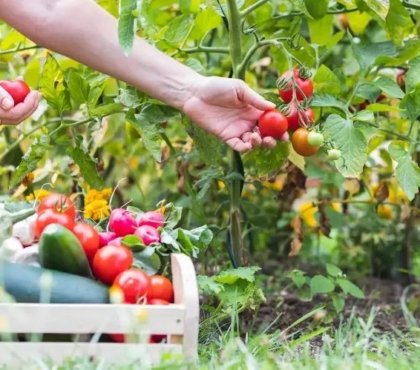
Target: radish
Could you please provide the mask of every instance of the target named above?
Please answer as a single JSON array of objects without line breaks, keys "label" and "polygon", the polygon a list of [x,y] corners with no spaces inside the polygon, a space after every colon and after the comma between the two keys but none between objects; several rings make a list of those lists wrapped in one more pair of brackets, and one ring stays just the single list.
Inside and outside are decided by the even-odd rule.
[{"label": "radish", "polygon": [[143,242],[145,245],[149,245],[153,243],[159,243],[160,241],[160,235],[158,231],[153,227],[149,225],[142,225],[136,229],[134,234],[140,238]]},{"label": "radish", "polygon": [[18,239],[14,237],[10,237],[3,241],[3,242],[0,248],[0,259],[4,259],[12,262],[16,254],[20,251],[24,249],[23,245],[21,243]]},{"label": "radish", "polygon": [[123,238],[124,237],[118,237],[113,239],[106,245],[110,245],[119,247],[123,246],[121,242]]},{"label": "radish", "polygon": [[136,221],[132,214],[126,210],[121,208],[117,208],[119,209],[114,209],[111,213],[109,221],[109,226],[110,230],[114,232],[118,236],[124,236],[133,233],[137,225]]},{"label": "radish", "polygon": [[108,245],[112,240],[116,239],[117,235],[113,232],[100,232],[99,235],[100,243],[99,248],[101,248],[104,246]]},{"label": "radish", "polygon": [[164,224],[164,217],[161,212],[155,211],[150,211],[141,215],[138,220],[138,226],[148,225],[153,227],[155,228],[162,227]]},{"label": "radish", "polygon": [[35,241],[34,225],[37,215],[34,215],[24,220],[15,223],[12,228],[12,236],[17,238],[21,242],[23,246],[28,246],[32,245]]}]

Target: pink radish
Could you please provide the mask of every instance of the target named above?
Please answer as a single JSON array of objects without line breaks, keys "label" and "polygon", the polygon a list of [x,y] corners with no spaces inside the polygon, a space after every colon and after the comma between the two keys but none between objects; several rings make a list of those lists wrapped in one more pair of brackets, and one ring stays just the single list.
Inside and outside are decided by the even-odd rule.
[{"label": "pink radish", "polygon": [[124,236],[129,234],[133,234],[134,231],[137,225],[136,221],[132,214],[126,210],[121,208],[117,208],[119,209],[114,209],[111,213],[109,221],[109,226],[110,230],[114,232],[118,236]]},{"label": "pink radish", "polygon": [[118,236],[113,232],[100,232],[99,234],[100,244],[100,248],[107,245]]},{"label": "pink radish", "polygon": [[160,241],[160,236],[158,230],[153,227],[149,225],[142,225],[136,229],[135,234],[137,236],[142,240],[145,245],[149,245],[153,243],[159,243]]},{"label": "pink radish", "polygon": [[160,212],[156,211],[150,211],[141,215],[138,220],[138,226],[148,225],[153,227],[155,228],[162,227],[164,224],[164,217]]},{"label": "pink radish", "polygon": [[123,246],[121,242],[123,238],[124,237],[119,237],[112,239],[107,245],[117,246],[119,247]]}]

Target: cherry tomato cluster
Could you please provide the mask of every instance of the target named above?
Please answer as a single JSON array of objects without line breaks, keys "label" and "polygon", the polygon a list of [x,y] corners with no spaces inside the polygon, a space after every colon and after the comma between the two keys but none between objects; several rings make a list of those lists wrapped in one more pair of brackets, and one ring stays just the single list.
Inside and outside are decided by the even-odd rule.
[{"label": "cherry tomato cluster", "polygon": [[[171,281],[164,276],[158,275],[150,276],[140,269],[132,266],[134,261],[132,250],[123,244],[123,237],[135,235],[146,247],[160,242],[160,230],[163,226],[165,221],[162,213],[158,211],[151,211],[144,213],[137,218],[130,212],[122,208],[114,209],[111,213],[108,224],[109,231],[98,232],[95,227],[85,222],[76,222],[77,214],[75,206],[71,199],[64,194],[52,193],[43,199],[38,206],[36,219],[34,225],[35,236],[38,240],[46,226],[53,223],[60,224],[73,232],[79,240],[92,268],[94,276],[104,284],[111,286],[110,292],[117,292],[122,299],[122,303],[130,304],[145,303],[155,305],[168,305],[174,301],[174,293]],[[159,342],[167,337],[159,335],[152,335],[151,342]],[[123,341],[124,337],[120,334],[115,334],[110,336],[116,341]]]},{"label": "cherry tomato cluster", "polygon": [[308,103],[313,94],[314,90],[313,83],[305,71],[300,70],[296,68],[292,71],[285,71],[278,81],[278,90],[279,96],[285,105],[280,111],[275,109],[264,112],[259,119],[259,128],[260,132],[263,137],[270,136],[278,140],[283,140],[287,139],[287,130],[291,135],[291,142],[294,149],[297,153],[303,156],[310,156],[316,153],[323,143],[323,139],[322,134],[314,131],[309,131],[308,128],[311,128],[315,121],[315,115],[312,109],[308,107]]}]

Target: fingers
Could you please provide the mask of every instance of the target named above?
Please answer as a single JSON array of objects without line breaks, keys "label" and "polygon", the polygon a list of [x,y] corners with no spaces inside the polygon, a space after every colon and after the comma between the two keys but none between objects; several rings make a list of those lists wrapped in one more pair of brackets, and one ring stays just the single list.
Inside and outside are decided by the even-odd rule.
[{"label": "fingers", "polygon": [[242,140],[238,138],[231,138],[226,141],[226,144],[232,148],[232,149],[241,153],[243,153],[252,149],[252,146],[250,142],[245,142]]},{"label": "fingers", "polygon": [[14,106],[14,102],[13,99],[7,91],[1,87],[0,88],[0,108],[6,111],[10,110]]},{"label": "fingers", "polygon": [[23,102],[6,111],[0,108],[0,119],[3,124],[17,124],[21,122],[33,114],[37,108],[41,97],[40,93],[36,91],[31,91],[27,96]]},{"label": "fingers", "polygon": [[252,106],[257,109],[263,111],[273,109],[277,106],[273,103],[268,101],[249,87],[247,84],[241,81],[239,84],[239,88],[240,90],[238,96],[240,100],[247,104]]},{"label": "fingers", "polygon": [[277,142],[274,138],[270,137],[264,137],[262,140],[262,146],[267,147],[265,148],[272,149],[276,147]]}]

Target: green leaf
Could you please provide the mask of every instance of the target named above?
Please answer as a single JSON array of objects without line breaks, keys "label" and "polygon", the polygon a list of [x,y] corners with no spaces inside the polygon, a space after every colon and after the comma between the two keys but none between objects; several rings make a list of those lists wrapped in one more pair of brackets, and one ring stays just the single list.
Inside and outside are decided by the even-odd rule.
[{"label": "green leaf", "polygon": [[326,265],[326,269],[328,274],[333,277],[337,277],[341,275],[342,275],[342,270],[336,266],[332,264],[328,264],[328,262]]},{"label": "green leaf", "polygon": [[332,95],[339,95],[341,92],[341,84],[338,78],[329,68],[322,64],[314,77],[314,81],[317,93],[328,93]]},{"label": "green leaf", "polygon": [[166,41],[172,44],[178,44],[182,42],[187,36],[190,31],[191,27],[191,20],[190,16],[186,15],[182,15],[175,18],[169,22],[168,27],[164,35]]},{"label": "green leaf", "polygon": [[76,69],[72,68],[66,72],[66,78],[67,84],[69,91],[70,95],[74,102],[77,108],[88,100],[89,89],[89,85],[85,78],[84,79]]},{"label": "green leaf", "polygon": [[13,187],[23,180],[25,176],[36,169],[40,160],[43,158],[50,148],[50,140],[48,136],[41,136],[40,138],[35,139],[29,149],[25,154],[22,159],[20,163],[12,175],[11,182],[10,186]]},{"label": "green leaf", "polygon": [[305,6],[308,12],[313,18],[318,19],[323,17],[326,13],[328,9],[328,6],[329,0],[315,0],[317,1],[311,0],[305,0]]},{"label": "green leaf", "polygon": [[311,279],[310,283],[311,295],[313,296],[317,294],[323,294],[333,292],[335,287],[332,281],[329,279],[321,275],[316,275]]},{"label": "green leaf", "polygon": [[269,149],[260,147],[247,153],[244,157],[244,165],[248,167],[250,173],[255,173],[259,175],[265,175],[279,170],[284,163],[287,159],[289,154],[289,143],[279,141],[274,149]]},{"label": "green leaf", "polygon": [[310,32],[310,35],[312,43],[324,46],[324,45],[328,45],[330,47],[333,31],[333,21],[334,19],[332,15],[330,15],[320,18],[322,19],[308,19],[308,24]]},{"label": "green leaf", "polygon": [[374,84],[386,94],[391,97],[394,98],[402,99],[403,98],[405,94],[404,93],[396,82],[396,81],[389,78],[383,77],[381,77],[375,81],[374,80]]},{"label": "green leaf", "polygon": [[396,53],[395,45],[391,42],[386,41],[384,42],[378,42],[374,43],[370,42],[356,43],[352,43],[353,52],[362,70],[366,70],[374,65],[378,57],[383,56],[394,56]]},{"label": "green leaf", "polygon": [[384,22],[389,12],[389,1],[387,0],[356,0],[356,5],[363,10],[369,10],[374,14],[378,16]]},{"label": "green leaf", "polygon": [[354,297],[361,299],[365,297],[363,291],[358,287],[347,279],[340,278],[336,280],[338,284],[345,294],[349,294],[353,296]]},{"label": "green leaf", "polygon": [[373,104],[368,105],[366,109],[372,112],[398,112],[400,111],[399,107],[395,106],[392,106],[388,104],[375,103]]},{"label": "green leaf", "polygon": [[358,87],[356,91],[356,96],[367,100],[371,102],[372,102],[376,101],[381,92],[381,89],[372,82],[368,82],[370,83],[363,83],[359,86]]},{"label": "green leaf", "polygon": [[179,222],[181,220],[182,214],[182,207],[176,206],[175,206],[171,203],[165,205],[165,227],[171,229],[175,227]]},{"label": "green leaf", "polygon": [[97,171],[96,164],[89,154],[79,147],[71,147],[67,149],[68,155],[71,156],[74,161],[78,166],[83,177],[88,184],[95,189],[103,189],[104,185],[103,179],[99,175]]},{"label": "green leaf", "polygon": [[332,299],[333,305],[337,313],[339,313],[344,309],[345,303],[345,299],[339,295],[335,294],[333,296],[332,294]]},{"label": "green leaf", "polygon": [[406,155],[398,160],[398,164],[395,173],[397,179],[401,187],[406,194],[409,200],[413,199],[419,190],[420,184],[420,169],[418,165],[413,161],[408,153]]},{"label": "green leaf", "polygon": [[118,113],[122,112],[123,108],[122,104],[116,103],[109,103],[107,104],[101,105],[89,110],[89,112],[90,116],[95,117],[103,117],[117,113]]},{"label": "green leaf", "polygon": [[411,121],[415,122],[420,115],[420,84],[415,87],[415,89],[406,94],[400,104],[400,108],[404,111],[404,115]]},{"label": "green leaf", "polygon": [[235,269],[231,269],[225,270],[220,273],[214,278],[216,282],[224,284],[235,284],[239,280],[244,280],[250,283],[255,282],[256,277],[256,273],[261,270],[261,267],[252,266],[250,267],[240,267]]},{"label": "green leaf", "polygon": [[410,92],[416,88],[419,83],[420,85],[420,56],[419,56],[409,62],[409,66],[408,70],[406,74],[406,92]]},{"label": "green leaf", "polygon": [[413,32],[414,25],[409,12],[404,6],[400,0],[389,0],[390,7],[388,13],[386,17],[386,24],[389,35],[395,43],[399,45],[403,43],[404,39],[409,36]]},{"label": "green leaf", "polygon": [[156,247],[151,245],[150,245],[142,251],[133,253],[134,260],[133,265],[143,270],[149,275],[153,275],[157,273],[161,269],[162,265],[161,260],[159,256],[156,251]]},{"label": "green leaf", "polygon": [[322,129],[326,141],[331,141],[336,148],[342,151],[342,157],[335,161],[336,167],[343,176],[348,177],[358,177],[361,173],[368,157],[367,152],[368,148],[367,141],[361,130],[355,127],[351,120],[347,120],[335,114],[328,115],[328,117]]},{"label": "green leaf", "polygon": [[120,45],[127,56],[131,50],[133,44],[135,33],[135,12],[137,9],[137,0],[120,0],[119,14],[120,14],[118,22],[118,36]]},{"label": "green leaf", "polygon": [[345,104],[334,97],[328,94],[317,94],[319,93],[315,94],[311,102],[311,106],[318,107],[332,108],[336,108],[344,112],[346,112],[346,106]]},{"label": "green leaf", "polygon": [[146,247],[146,245],[144,243],[138,236],[134,235],[126,235],[121,241],[121,243],[129,248],[133,251],[143,251]]},{"label": "green leaf", "polygon": [[361,110],[363,111],[356,112],[356,114],[352,117],[353,121],[358,122],[370,122],[374,121],[375,118],[373,112],[366,110]]},{"label": "green leaf", "polygon": [[197,281],[200,293],[202,294],[209,295],[218,295],[223,289],[223,285],[219,284],[220,283],[215,282],[213,278],[203,275],[198,275],[197,277]]},{"label": "green leaf", "polygon": [[65,85],[64,75],[62,70],[56,59],[49,54],[45,63],[40,82],[40,90],[43,96],[51,107],[55,109],[60,116],[65,111],[71,109],[69,92]]},{"label": "green leaf", "polygon": [[199,252],[204,249],[208,247],[211,242],[213,238],[213,234],[206,224],[202,226],[191,230],[177,229],[178,233],[178,240],[184,250],[189,251],[188,255],[195,257],[197,257]]},{"label": "green leaf", "polygon": [[292,280],[295,285],[298,287],[296,288],[300,288],[306,283],[307,279],[304,272],[300,270],[296,270],[296,269],[292,271],[287,275],[292,279]]},{"label": "green leaf", "polygon": [[194,22],[194,26],[190,36],[195,40],[201,40],[207,33],[213,29],[218,27],[222,22],[222,18],[212,7],[208,7],[198,13]]}]

